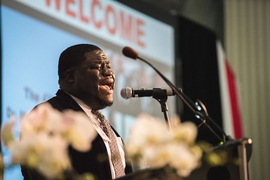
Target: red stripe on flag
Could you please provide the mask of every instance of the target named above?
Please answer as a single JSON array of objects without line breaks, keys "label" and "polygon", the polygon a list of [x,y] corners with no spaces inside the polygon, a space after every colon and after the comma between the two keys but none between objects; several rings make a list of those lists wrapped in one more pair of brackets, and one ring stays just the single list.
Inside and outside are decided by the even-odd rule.
[{"label": "red stripe on flag", "polygon": [[242,126],[242,124],[240,112],[238,98],[237,89],[234,75],[229,65],[227,60],[225,60],[225,65],[226,69],[227,79],[229,91],[231,107],[232,117],[234,128],[233,126],[234,134],[236,139],[241,138],[243,137]]}]

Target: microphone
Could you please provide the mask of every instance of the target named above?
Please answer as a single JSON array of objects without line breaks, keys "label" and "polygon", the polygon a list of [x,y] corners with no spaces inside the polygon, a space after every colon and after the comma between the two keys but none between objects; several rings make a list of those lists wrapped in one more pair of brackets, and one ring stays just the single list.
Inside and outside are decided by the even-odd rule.
[{"label": "microphone", "polygon": [[129,99],[135,97],[154,97],[161,96],[159,97],[166,96],[174,96],[175,94],[172,89],[163,89],[159,88],[147,89],[143,88],[137,89],[133,89],[129,87],[125,87],[127,88],[123,88],[120,93],[123,99]]},{"label": "microphone", "polygon": [[127,46],[123,48],[122,51],[123,55],[125,55],[125,56],[135,60],[139,57],[139,54],[134,50],[130,47]]}]

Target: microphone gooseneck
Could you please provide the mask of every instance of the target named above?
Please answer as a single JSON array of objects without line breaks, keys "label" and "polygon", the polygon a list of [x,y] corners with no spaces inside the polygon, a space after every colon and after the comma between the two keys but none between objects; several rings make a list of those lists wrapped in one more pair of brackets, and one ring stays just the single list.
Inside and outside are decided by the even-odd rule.
[{"label": "microphone gooseneck", "polygon": [[[195,116],[201,120],[203,124],[205,124],[214,135],[221,141],[226,141],[232,139],[231,137],[226,134],[222,128],[218,125],[216,123],[211,117],[209,117],[207,113],[203,112],[203,110],[198,110],[198,106],[187,97],[182,91],[183,90],[178,88],[169,80],[157,69],[150,63],[139,56],[139,55],[140,54],[130,47],[127,46],[123,48],[122,52],[125,56],[135,60],[138,59],[139,59],[153,68],[156,72],[170,87],[179,98],[192,110],[195,115]],[[212,122],[219,130],[222,134],[223,134],[224,138],[222,138],[207,124],[206,120],[208,120]]]}]

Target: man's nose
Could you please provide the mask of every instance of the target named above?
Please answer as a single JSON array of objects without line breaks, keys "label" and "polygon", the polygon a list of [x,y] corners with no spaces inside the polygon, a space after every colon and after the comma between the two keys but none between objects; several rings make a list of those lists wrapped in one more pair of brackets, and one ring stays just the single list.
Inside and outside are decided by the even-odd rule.
[{"label": "man's nose", "polygon": [[102,70],[102,74],[105,76],[110,76],[110,75],[114,76],[114,73],[110,67],[109,69],[106,65],[104,66],[103,66]]},{"label": "man's nose", "polygon": [[103,74],[106,76],[114,75],[114,72],[109,68],[104,68],[103,70]]}]

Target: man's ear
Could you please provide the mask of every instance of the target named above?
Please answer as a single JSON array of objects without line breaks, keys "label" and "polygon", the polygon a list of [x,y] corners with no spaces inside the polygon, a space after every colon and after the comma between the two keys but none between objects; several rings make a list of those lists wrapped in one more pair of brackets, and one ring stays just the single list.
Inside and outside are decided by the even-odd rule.
[{"label": "man's ear", "polygon": [[69,69],[65,71],[65,78],[67,82],[74,82],[75,78],[75,74],[73,73],[75,73],[73,69]]}]

